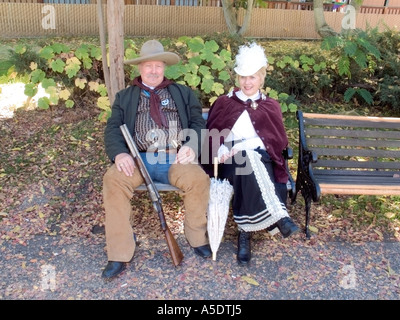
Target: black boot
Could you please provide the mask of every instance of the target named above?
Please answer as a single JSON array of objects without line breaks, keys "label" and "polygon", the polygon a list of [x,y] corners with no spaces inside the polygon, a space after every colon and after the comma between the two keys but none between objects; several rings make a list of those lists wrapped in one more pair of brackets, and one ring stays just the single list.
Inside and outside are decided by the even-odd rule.
[{"label": "black boot", "polygon": [[299,231],[299,227],[288,217],[287,217],[280,219],[276,224],[281,233],[284,239]]},{"label": "black boot", "polygon": [[240,231],[239,233],[238,240],[238,244],[237,259],[239,263],[243,265],[248,264],[251,258],[251,247],[250,242],[251,238],[251,234],[250,232]]}]

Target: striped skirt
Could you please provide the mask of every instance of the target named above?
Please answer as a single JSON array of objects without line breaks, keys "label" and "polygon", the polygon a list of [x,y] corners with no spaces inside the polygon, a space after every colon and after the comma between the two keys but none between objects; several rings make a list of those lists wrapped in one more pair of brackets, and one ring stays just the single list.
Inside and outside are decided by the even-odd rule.
[{"label": "striped skirt", "polygon": [[287,188],[285,183],[275,183],[273,168],[273,163],[266,151],[261,149],[240,151],[225,163],[219,165],[218,172],[219,178],[228,180],[232,185],[234,190],[232,205],[234,221],[238,224],[239,229],[248,232],[261,230],[265,229],[274,224],[279,220],[285,217],[289,217],[286,207],[287,193]]}]

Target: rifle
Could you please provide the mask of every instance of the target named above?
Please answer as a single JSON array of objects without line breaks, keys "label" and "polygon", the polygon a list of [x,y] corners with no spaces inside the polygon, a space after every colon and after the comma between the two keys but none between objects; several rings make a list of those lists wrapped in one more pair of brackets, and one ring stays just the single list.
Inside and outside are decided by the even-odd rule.
[{"label": "rifle", "polygon": [[125,123],[120,128],[127,143],[136,165],[145,181],[145,183],[154,207],[158,214],[162,229],[165,235],[167,244],[172,258],[172,260],[175,266],[179,265],[183,259],[183,255],[174,237],[171,232],[166,223],[164,212],[162,206],[161,198],[156,187],[147,170],[140,156],[139,152],[133,139]]}]

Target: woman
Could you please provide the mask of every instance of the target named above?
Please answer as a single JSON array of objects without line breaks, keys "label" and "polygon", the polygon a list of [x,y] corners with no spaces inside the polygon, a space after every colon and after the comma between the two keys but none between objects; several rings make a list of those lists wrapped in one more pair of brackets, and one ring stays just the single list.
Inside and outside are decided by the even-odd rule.
[{"label": "woman", "polygon": [[299,230],[287,213],[286,206],[288,174],[282,152],[288,146],[288,140],[284,126],[280,104],[275,100],[267,97],[259,90],[263,87],[268,61],[262,47],[256,43],[240,46],[234,69],[236,73],[239,86],[227,94],[219,97],[210,108],[207,124],[209,131],[209,153],[213,158],[217,156],[219,161],[218,176],[222,179],[227,179],[233,185],[234,191],[232,208],[235,221],[238,225],[239,229],[237,259],[240,264],[247,264],[251,258],[251,232],[266,229],[271,232],[276,226],[284,238],[288,237]]}]

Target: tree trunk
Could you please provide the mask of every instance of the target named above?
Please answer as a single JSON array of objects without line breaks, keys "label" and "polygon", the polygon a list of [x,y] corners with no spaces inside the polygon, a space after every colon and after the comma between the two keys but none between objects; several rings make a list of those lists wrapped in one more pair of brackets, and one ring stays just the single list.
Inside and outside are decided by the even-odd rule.
[{"label": "tree trunk", "polygon": [[237,17],[235,9],[233,6],[233,1],[231,0],[222,0],[222,3],[223,11],[228,30],[231,35],[235,35],[237,34],[239,29],[237,21]]},{"label": "tree trunk", "polygon": [[111,91],[109,94],[109,99],[112,106],[117,92],[125,88],[125,84],[124,65],[123,61],[124,57],[124,30],[123,26],[124,16],[124,0],[115,0],[111,1],[107,1],[107,20],[108,28],[109,48],[110,70],[110,85]]},{"label": "tree trunk", "polygon": [[251,21],[252,11],[254,0],[248,0],[247,2],[247,6],[245,15],[244,19],[243,24],[240,28],[238,32],[239,35],[244,35],[247,30],[250,26]]},{"label": "tree trunk", "polygon": [[326,22],[324,14],[323,5],[323,0],[313,0],[314,9],[312,10],[314,11],[315,27],[318,34],[323,38],[331,36],[335,36],[339,34],[331,28]]},{"label": "tree trunk", "polygon": [[108,94],[109,96],[111,92],[110,79],[110,72],[108,64],[107,54],[106,43],[106,33],[105,29],[106,26],[104,22],[102,4],[102,0],[97,0],[97,9],[99,25],[100,41],[101,48],[102,54],[102,62],[104,79]]}]

